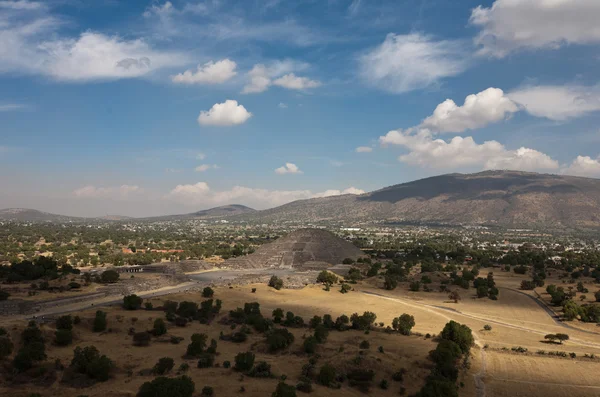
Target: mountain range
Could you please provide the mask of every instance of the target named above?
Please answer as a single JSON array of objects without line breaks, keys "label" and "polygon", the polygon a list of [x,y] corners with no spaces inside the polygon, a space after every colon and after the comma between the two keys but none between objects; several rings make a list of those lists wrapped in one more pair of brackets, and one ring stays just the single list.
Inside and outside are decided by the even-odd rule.
[{"label": "mountain range", "polygon": [[[177,220],[226,218],[232,221],[271,223],[298,222],[323,222],[410,223],[464,225],[493,225],[509,227],[545,227],[600,228],[600,179],[510,171],[486,171],[473,174],[447,174],[396,185],[360,195],[344,195],[295,201],[275,208],[259,211],[240,205],[229,205],[196,212],[190,214],[145,218],[145,220]],[[0,209],[0,220],[41,221],[71,221],[84,219],[63,216],[25,209]]]}]

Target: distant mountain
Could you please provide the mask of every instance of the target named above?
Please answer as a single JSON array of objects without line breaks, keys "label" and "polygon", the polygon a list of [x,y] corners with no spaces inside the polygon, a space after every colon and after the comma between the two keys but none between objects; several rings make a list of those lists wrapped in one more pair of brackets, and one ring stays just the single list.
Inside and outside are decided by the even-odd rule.
[{"label": "distant mountain", "polygon": [[107,215],[100,217],[99,217],[95,219],[114,221],[118,221],[129,220],[134,219],[134,218],[126,216],[118,215]]},{"label": "distant mountain", "polygon": [[553,227],[600,228],[600,179],[509,171],[487,171],[473,174],[446,174],[388,187],[361,195],[345,195],[296,201],[275,208],[235,217],[231,219],[260,222],[319,221],[363,222],[400,222],[440,224],[494,225],[512,227]]},{"label": "distant mountain", "polygon": [[230,205],[221,206],[186,214],[171,215],[143,218],[139,218],[140,220],[149,221],[167,221],[205,219],[226,218],[239,215],[251,214],[257,211],[256,210],[246,206],[237,204],[232,204]]},{"label": "distant mountain", "polygon": [[44,212],[32,209],[19,208],[0,209],[0,220],[8,221],[31,222],[60,222],[81,221],[83,218],[72,217]]}]

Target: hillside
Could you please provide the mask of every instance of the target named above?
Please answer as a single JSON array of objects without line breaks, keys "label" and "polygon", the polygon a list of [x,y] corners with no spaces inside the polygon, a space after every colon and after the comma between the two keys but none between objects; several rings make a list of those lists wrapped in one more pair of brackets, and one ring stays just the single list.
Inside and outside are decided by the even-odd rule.
[{"label": "hillside", "polygon": [[232,204],[213,208],[196,212],[188,215],[189,216],[200,218],[205,218],[224,217],[236,215],[247,214],[256,212],[257,211],[247,206],[236,204]]},{"label": "hillside", "polygon": [[474,174],[450,174],[432,177],[388,187],[361,195],[347,195],[296,201],[282,206],[248,215],[238,216],[232,219],[262,222],[310,221],[379,222],[417,222],[421,223],[517,226],[592,228],[600,227],[600,179],[508,171],[487,171]]},{"label": "hillside", "polygon": [[71,217],[44,212],[32,209],[20,208],[9,208],[5,209],[0,209],[0,220],[8,221],[29,222],[67,222],[81,220],[84,218]]}]

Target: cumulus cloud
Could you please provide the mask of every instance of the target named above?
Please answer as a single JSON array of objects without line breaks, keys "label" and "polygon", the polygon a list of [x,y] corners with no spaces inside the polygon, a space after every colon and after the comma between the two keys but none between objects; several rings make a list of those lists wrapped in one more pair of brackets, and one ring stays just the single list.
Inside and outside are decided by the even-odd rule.
[{"label": "cumulus cloud", "polygon": [[332,196],[342,194],[363,194],[363,190],[352,187],[342,190],[337,190],[333,189],[322,192],[314,193],[310,190],[273,190],[235,186],[228,190],[216,191],[211,189],[207,183],[203,182],[199,182],[195,184],[178,185],[167,194],[166,198],[183,204],[187,206],[214,206],[237,203],[244,204],[254,208],[261,209],[277,206],[290,202],[303,199]]},{"label": "cumulus cloud", "polygon": [[211,110],[201,112],[198,118],[198,122],[202,125],[225,126],[239,125],[245,123],[252,115],[252,113],[248,112],[244,106],[240,104],[235,100],[227,100],[223,103],[218,103],[212,106]]},{"label": "cumulus cloud", "polygon": [[218,169],[219,167],[218,165],[214,164],[204,164],[197,166],[195,169],[196,172],[204,172],[211,169]]},{"label": "cumulus cloud", "polygon": [[544,117],[553,120],[561,121],[581,116],[591,112],[600,111],[600,86],[589,87],[574,85],[566,85],[564,86],[531,86],[518,89],[507,94],[509,98],[523,107],[529,113],[537,117]]},{"label": "cumulus cloud", "polygon": [[58,29],[64,23],[61,19],[49,14],[45,7],[37,6],[30,2],[5,2],[0,7],[5,9],[0,15],[0,73],[23,73],[43,75],[58,80],[75,82],[93,80],[105,80],[140,77],[160,69],[181,65],[187,61],[187,57],[179,53],[154,49],[143,39],[127,39],[117,36],[108,36],[97,32],[87,31],[77,36],[63,36],[58,33]]},{"label": "cumulus cloud", "polygon": [[578,156],[570,165],[563,170],[564,174],[580,176],[589,177],[600,177],[600,155],[598,158],[594,159],[589,156]]},{"label": "cumulus cloud", "polygon": [[236,70],[237,64],[233,61],[229,59],[224,59],[216,62],[211,61],[197,66],[197,70],[188,70],[173,76],[171,78],[174,83],[187,84],[218,84],[223,83],[229,80],[237,74]]},{"label": "cumulus cloud", "polygon": [[448,99],[437,106],[432,115],[426,118],[422,123],[422,127],[441,133],[454,132],[461,132],[484,127],[489,124],[503,120],[520,109],[515,103],[505,96],[503,90],[496,88],[489,88],[481,92],[467,96],[462,106],[458,106],[452,99]]},{"label": "cumulus cloud", "polygon": [[284,166],[275,169],[276,174],[301,174],[303,173],[295,164],[287,162]]},{"label": "cumulus cloud", "polygon": [[596,0],[496,0],[490,8],[479,6],[472,10],[470,22],[481,29],[474,41],[481,47],[480,53],[497,57],[503,57],[515,50],[522,49],[557,48],[566,44],[588,44],[600,42],[600,28],[598,24],[598,17],[600,13],[600,2]]},{"label": "cumulus cloud", "polygon": [[436,41],[430,37],[416,33],[401,35],[389,33],[383,43],[362,56],[360,62],[361,76],[368,83],[378,88],[395,93],[401,93],[428,87],[447,77],[458,75],[468,67],[468,57],[461,43],[457,41],[444,40]]},{"label": "cumulus cloud", "polygon": [[144,192],[138,185],[123,185],[116,187],[97,187],[92,185],[88,185],[77,189],[73,191],[73,195],[78,198],[100,198],[121,199],[125,199],[139,193]]},{"label": "cumulus cloud", "polygon": [[358,195],[366,193],[364,190],[353,187],[349,187],[349,188],[342,190],[331,189],[320,193],[317,193],[313,196],[314,198],[325,197],[335,196],[349,194]]},{"label": "cumulus cloud", "polygon": [[370,147],[366,146],[361,146],[359,147],[358,147],[354,150],[358,153],[369,153],[373,151],[374,150]]},{"label": "cumulus cloud", "polygon": [[248,83],[244,87],[242,93],[246,94],[255,93],[260,93],[265,91],[272,85],[277,85],[289,89],[294,89],[299,90],[318,87],[322,83],[305,77],[298,77],[293,72],[307,69],[309,64],[288,60],[274,62],[267,66],[263,64],[256,64],[247,74]]},{"label": "cumulus cloud", "polygon": [[282,102],[281,101],[278,105],[279,108],[284,109],[288,108],[288,105]]},{"label": "cumulus cloud", "polygon": [[380,137],[380,144],[385,145],[398,145],[407,149],[408,153],[399,156],[399,161],[409,164],[427,168],[447,169],[451,168],[474,167],[485,169],[508,169],[529,171],[550,170],[555,170],[559,168],[558,162],[547,155],[536,150],[522,147],[516,150],[510,150],[497,141],[487,141],[482,144],[476,143],[472,137],[454,137],[448,142],[442,139],[434,139],[433,135],[428,129],[410,129],[389,131],[385,136]]},{"label": "cumulus cloud", "polygon": [[40,2],[36,2],[24,0],[14,0],[12,1],[8,0],[0,1],[0,9],[26,10],[37,10],[45,8],[46,6]]},{"label": "cumulus cloud", "polygon": [[312,80],[306,77],[301,77],[297,76],[293,73],[289,73],[273,81],[273,84],[284,88],[298,90],[304,90],[310,88],[315,88],[321,86],[320,81]]}]

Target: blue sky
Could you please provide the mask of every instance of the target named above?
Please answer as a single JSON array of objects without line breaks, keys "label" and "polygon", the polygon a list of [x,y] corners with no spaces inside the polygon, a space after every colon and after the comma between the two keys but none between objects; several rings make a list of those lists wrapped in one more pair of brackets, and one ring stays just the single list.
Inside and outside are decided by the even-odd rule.
[{"label": "blue sky", "polygon": [[600,177],[600,28],[600,3],[596,0],[328,0],[166,1],[2,0],[0,4],[0,197],[0,207],[27,207],[72,215],[93,216],[111,214],[142,216],[187,212],[237,202],[261,209],[304,198],[359,193],[436,174],[506,169]]}]

